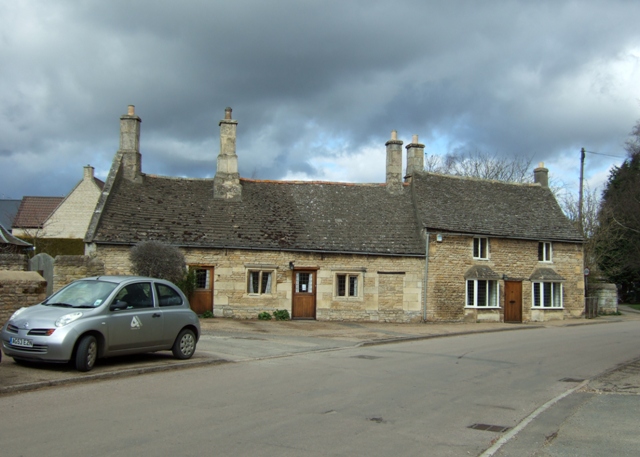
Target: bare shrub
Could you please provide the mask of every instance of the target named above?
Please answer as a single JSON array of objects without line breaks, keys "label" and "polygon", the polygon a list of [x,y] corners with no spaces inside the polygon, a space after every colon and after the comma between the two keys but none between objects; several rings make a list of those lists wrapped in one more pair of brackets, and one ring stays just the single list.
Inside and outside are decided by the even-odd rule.
[{"label": "bare shrub", "polygon": [[130,252],[130,260],[132,264],[132,271],[138,275],[154,277],[171,281],[175,283],[182,281],[186,273],[186,262],[183,253],[176,247],[157,241],[144,241],[133,247]]}]

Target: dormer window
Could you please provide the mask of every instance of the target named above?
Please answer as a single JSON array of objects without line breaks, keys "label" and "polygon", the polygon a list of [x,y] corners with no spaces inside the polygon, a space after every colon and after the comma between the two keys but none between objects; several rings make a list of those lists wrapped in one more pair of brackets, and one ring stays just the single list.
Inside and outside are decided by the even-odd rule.
[{"label": "dormer window", "polygon": [[538,247],[538,261],[543,262],[552,262],[552,242],[539,242]]},{"label": "dormer window", "polygon": [[486,237],[475,237],[473,240],[473,259],[488,259],[489,245],[489,239]]}]

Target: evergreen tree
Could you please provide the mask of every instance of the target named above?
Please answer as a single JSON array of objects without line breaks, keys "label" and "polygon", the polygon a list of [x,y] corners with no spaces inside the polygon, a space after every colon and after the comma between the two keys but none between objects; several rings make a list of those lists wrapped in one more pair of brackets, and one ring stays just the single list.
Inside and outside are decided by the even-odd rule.
[{"label": "evergreen tree", "polygon": [[611,172],[605,188],[599,214],[600,224],[600,229],[598,249],[601,253],[600,262],[600,268],[610,281],[618,284],[621,288],[621,299],[628,301],[640,303],[640,121],[637,122],[626,145],[628,156],[620,167],[614,167]]}]

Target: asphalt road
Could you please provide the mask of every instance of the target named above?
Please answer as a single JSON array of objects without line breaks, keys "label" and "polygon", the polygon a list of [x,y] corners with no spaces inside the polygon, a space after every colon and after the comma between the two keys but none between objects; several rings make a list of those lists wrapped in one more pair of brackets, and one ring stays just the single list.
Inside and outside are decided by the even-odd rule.
[{"label": "asphalt road", "polygon": [[[150,455],[369,456],[412,455],[447,456],[480,455],[508,433],[469,428],[475,424],[514,429],[546,403],[581,385],[581,379],[592,379],[640,354],[640,321],[618,323],[469,335],[372,346],[351,346],[241,362],[78,384],[0,397],[0,440],[3,455],[128,456],[138,454]],[[576,415],[603,406],[583,401],[560,408],[561,403],[577,397],[573,393],[540,414],[531,424],[542,424],[544,414],[557,413],[557,428],[548,420],[551,439],[534,448],[545,452],[566,443],[570,427],[562,429],[571,420],[589,420]],[[510,453],[509,446],[522,444],[531,425],[497,451],[504,455],[526,455]],[[609,444],[607,455],[627,455]],[[610,437],[612,430],[600,428],[601,437]],[[583,392],[596,398],[598,392]],[[253,339],[256,345],[267,343]]]}]

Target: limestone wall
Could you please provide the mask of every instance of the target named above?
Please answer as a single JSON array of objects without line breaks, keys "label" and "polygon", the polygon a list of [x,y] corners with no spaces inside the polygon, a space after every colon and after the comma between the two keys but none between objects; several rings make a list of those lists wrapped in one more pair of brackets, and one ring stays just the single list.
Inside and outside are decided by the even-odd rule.
[{"label": "limestone wall", "polygon": [[46,281],[37,272],[29,271],[0,271],[0,325],[3,325],[8,319],[17,309],[39,303],[46,298]]},{"label": "limestone wall", "polygon": [[[214,315],[240,318],[256,318],[260,312],[284,309],[292,312],[293,272],[289,268],[289,262],[294,262],[296,268],[308,268],[317,270],[316,299],[316,319],[321,320],[382,321],[399,322],[420,321],[421,315],[424,262],[423,258],[366,256],[358,255],[336,255],[271,251],[221,250],[184,249],[187,265],[214,266]],[[96,253],[105,264],[105,274],[132,274],[128,255],[130,248],[125,246],[106,246],[98,245]],[[250,269],[264,269],[275,271],[275,280],[270,294],[256,295],[247,293],[247,274]],[[355,273],[360,275],[359,297],[336,297],[335,289],[336,273]]]},{"label": "limestone wall", "polygon": [[618,291],[615,284],[605,283],[601,283],[591,282],[588,287],[588,296],[596,298],[599,312],[604,314],[609,313],[614,313],[618,311]]},{"label": "limestone wall", "polygon": [[42,238],[68,238],[83,239],[86,233],[100,195],[101,191],[94,181],[92,176],[86,176],[73,190],[54,212],[45,223],[43,230],[38,234]]},{"label": "limestone wall", "polygon": [[[522,281],[523,321],[558,319],[581,316],[584,309],[584,282],[582,274],[582,248],[581,244],[553,242],[553,262],[538,262],[538,241],[514,240],[489,238],[489,260],[473,259],[473,237],[444,234],[440,242],[430,236],[427,319],[431,321],[457,321],[464,320],[466,311],[476,320],[503,320],[504,300],[504,280],[498,281],[500,289],[499,302],[501,308],[497,310],[465,309],[465,272],[475,265],[489,266],[495,273],[512,281]],[[563,310],[537,309],[532,311],[532,283],[529,279],[536,268],[551,268],[564,278],[563,287],[563,296],[564,306]]]},{"label": "limestone wall", "polygon": [[21,271],[28,271],[28,256],[21,254],[0,254],[0,270]]},{"label": "limestone wall", "polygon": [[[398,322],[421,321],[424,302],[423,298],[424,258],[374,256],[234,250],[184,249],[188,264],[214,267],[214,315],[254,319],[260,312],[286,308],[291,314],[293,291],[293,275],[288,262],[294,262],[296,268],[306,267],[317,271],[316,316],[318,320],[380,321]],[[431,236],[430,249],[427,309],[427,321],[503,321],[504,297],[504,279],[522,282],[523,322],[581,317],[584,310],[584,283],[582,273],[582,245],[573,243],[553,243],[553,262],[538,262],[538,241],[491,239],[489,260],[475,260],[472,256],[473,237],[443,234],[441,243]],[[475,265],[487,265],[503,279],[499,280],[499,309],[465,308],[465,272]],[[563,278],[563,309],[532,309],[532,283],[529,279],[537,268],[550,268]],[[129,246],[98,246],[96,253],[104,263],[106,274],[130,274]],[[247,293],[248,269],[268,269],[274,271],[275,279],[271,294],[257,295]],[[336,274],[354,272],[360,275],[358,297],[336,297]]]},{"label": "limestone wall", "polygon": [[81,278],[105,274],[105,267],[103,262],[98,258],[86,256],[57,256],[54,263],[53,286],[54,292],[73,281]]}]

